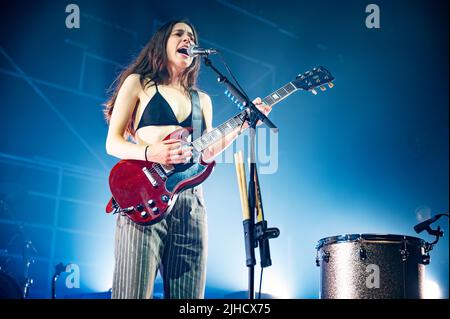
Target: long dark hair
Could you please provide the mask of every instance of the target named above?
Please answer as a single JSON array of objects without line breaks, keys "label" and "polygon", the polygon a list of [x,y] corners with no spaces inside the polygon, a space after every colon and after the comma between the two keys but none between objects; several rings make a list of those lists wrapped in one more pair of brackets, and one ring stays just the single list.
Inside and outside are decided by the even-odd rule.
[{"label": "long dark hair", "polygon": [[[110,87],[109,92],[112,92],[109,98],[104,104],[104,115],[108,124],[114,108],[115,102],[119,91],[126,78],[131,74],[139,74],[141,84],[144,88],[153,81],[157,84],[168,84],[170,76],[167,66],[168,61],[166,49],[168,39],[175,24],[180,23],[185,23],[193,30],[195,43],[198,44],[198,36],[194,27],[187,20],[172,20],[160,27],[141,51],[136,59],[119,74]],[[195,87],[200,67],[200,60],[195,57],[192,63],[183,73],[180,78],[180,83],[187,92]],[[128,124],[125,132],[127,136],[134,136],[134,122],[136,107]]]}]

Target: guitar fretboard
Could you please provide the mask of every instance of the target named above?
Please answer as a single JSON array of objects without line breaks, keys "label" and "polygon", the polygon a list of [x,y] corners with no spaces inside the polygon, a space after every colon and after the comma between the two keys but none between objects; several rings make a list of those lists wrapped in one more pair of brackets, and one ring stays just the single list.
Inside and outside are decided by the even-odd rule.
[{"label": "guitar fretboard", "polygon": [[297,89],[292,82],[290,82],[285,85],[279,89],[275,91],[263,99],[264,104],[273,105],[279,102],[297,90]]},{"label": "guitar fretboard", "polygon": [[205,134],[192,142],[193,147],[199,152],[203,150],[212,145],[218,141],[224,136],[233,131],[242,125],[247,114],[247,110],[245,110],[235,116],[234,116],[213,130]]},{"label": "guitar fretboard", "polygon": [[[209,132],[192,142],[192,146],[199,152],[203,150],[212,145],[218,141],[223,137],[237,128],[241,126],[247,114],[247,110],[245,110],[233,117],[228,120],[210,132]],[[297,90],[297,89],[291,81],[279,89],[275,91],[263,99],[262,100],[264,104],[273,105],[279,102],[284,99]]]}]

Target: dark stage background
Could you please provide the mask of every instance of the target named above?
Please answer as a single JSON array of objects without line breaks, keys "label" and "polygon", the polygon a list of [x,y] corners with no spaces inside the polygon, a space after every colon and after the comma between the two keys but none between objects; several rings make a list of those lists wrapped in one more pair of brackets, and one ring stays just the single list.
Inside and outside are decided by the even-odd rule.
[{"label": "dark stage background", "polygon": [[[372,233],[410,235],[432,241],[432,237],[412,231],[415,224],[437,213],[448,212],[449,170],[448,69],[448,1],[374,1],[380,8],[381,28],[368,29],[365,24],[367,1],[239,1],[235,0],[187,1],[2,1],[0,25],[0,267],[20,283],[23,276],[23,242],[31,241],[35,249],[24,249],[35,262],[28,268],[34,281],[29,298],[50,298],[50,282],[57,262],[79,266],[80,287],[70,289],[65,285],[66,274],[57,282],[58,297],[105,297],[111,287],[113,264],[114,217],[104,214],[104,206],[109,198],[108,173],[117,160],[107,155],[104,148],[107,126],[103,120],[101,103],[107,98],[106,90],[122,67],[128,64],[163,21],[186,17],[198,28],[201,46],[218,48],[250,96],[265,96],[295,78],[297,74],[323,64],[336,78],[335,87],[316,96],[302,90],[274,107],[270,117],[280,128],[270,162],[262,162],[260,178],[265,211],[270,226],[280,227],[281,236],[271,242],[273,266],[264,271],[263,292],[282,298],[319,298],[319,268],[315,266],[316,244],[321,238],[343,234]],[[236,297],[247,288],[240,205],[234,165],[221,163],[204,185],[209,223],[209,253],[206,298]],[[449,275],[449,240],[445,236],[432,252],[426,275],[429,297],[448,298]],[[199,86],[211,95],[214,106],[214,125],[218,125],[237,112],[210,70],[202,67]],[[67,29],[65,8],[71,2],[80,7],[80,28]],[[158,278],[154,297],[161,297],[161,282]],[[443,219],[438,222],[448,236],[448,221]],[[212,57],[216,65],[223,69],[219,59]]]}]

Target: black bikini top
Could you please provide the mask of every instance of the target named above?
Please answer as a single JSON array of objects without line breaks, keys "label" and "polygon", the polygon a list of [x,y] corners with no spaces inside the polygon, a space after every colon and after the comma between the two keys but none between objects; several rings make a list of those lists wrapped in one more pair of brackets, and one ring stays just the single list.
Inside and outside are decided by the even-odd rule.
[{"label": "black bikini top", "polygon": [[[140,128],[143,127],[155,125],[159,126],[168,125],[175,125],[183,127],[192,127],[192,98],[191,101],[191,111],[189,115],[186,119],[181,122],[179,122],[174,113],[171,107],[164,97],[159,92],[157,84],[155,82],[156,89],[156,93],[150,100],[147,104],[144,110],[138,125],[136,131]],[[202,127],[202,131],[204,127],[204,120],[202,116]]]}]

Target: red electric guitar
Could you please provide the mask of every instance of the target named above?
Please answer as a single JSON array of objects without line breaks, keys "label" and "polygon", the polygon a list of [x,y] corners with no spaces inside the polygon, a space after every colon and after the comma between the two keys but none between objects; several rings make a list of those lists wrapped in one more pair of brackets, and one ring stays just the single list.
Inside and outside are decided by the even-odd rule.
[{"label": "red electric guitar", "polygon": [[[190,146],[200,154],[199,160],[192,163],[172,165],[167,165],[137,160],[122,160],[115,165],[110,172],[109,181],[112,197],[106,207],[106,213],[120,213],[125,214],[136,223],[143,225],[153,224],[161,220],[172,208],[180,192],[198,185],[208,178],[212,172],[215,165],[215,161],[207,163],[201,159],[201,151],[218,141],[224,136],[242,125],[247,115],[246,109],[211,131],[191,142],[191,128],[179,128],[164,139],[178,139],[184,141],[186,145]],[[293,80],[263,99],[263,103],[273,105],[279,102],[297,90],[307,90],[317,95],[316,87],[320,87],[323,92],[327,83],[331,89],[334,78],[329,71],[322,67],[317,67],[298,76]]]}]

